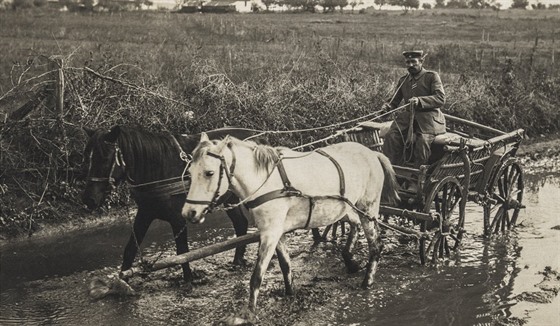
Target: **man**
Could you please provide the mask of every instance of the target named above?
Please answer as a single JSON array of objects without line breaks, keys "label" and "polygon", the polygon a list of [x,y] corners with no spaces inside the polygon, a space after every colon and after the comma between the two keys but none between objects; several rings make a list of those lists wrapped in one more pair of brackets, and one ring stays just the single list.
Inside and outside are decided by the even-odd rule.
[{"label": "man", "polygon": [[425,56],[423,51],[404,51],[403,55],[407,66],[408,74],[400,78],[397,88],[389,102],[383,105],[383,110],[391,110],[398,107],[401,101],[412,106],[401,111],[393,122],[384,139],[383,151],[394,165],[404,165],[411,162],[417,169],[420,165],[427,164],[431,152],[430,147],[436,135],[445,133],[445,118],[440,109],[445,103],[445,94],[441,80],[437,72],[427,70],[422,67]]}]

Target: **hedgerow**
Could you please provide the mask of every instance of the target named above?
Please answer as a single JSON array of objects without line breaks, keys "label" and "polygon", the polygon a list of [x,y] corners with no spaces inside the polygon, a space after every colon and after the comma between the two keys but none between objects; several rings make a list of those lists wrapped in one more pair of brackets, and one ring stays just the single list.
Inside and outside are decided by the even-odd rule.
[{"label": "hedgerow", "polygon": [[[366,41],[341,36],[333,37],[314,35],[280,29],[276,32],[257,30],[237,16],[220,21],[216,16],[183,20],[169,16],[180,28],[159,31],[170,38],[157,41],[151,30],[136,34],[132,26],[142,25],[134,20],[123,23],[133,42],[120,39],[125,36],[108,30],[107,43],[100,40],[82,43],[79,48],[71,48],[69,39],[85,37],[75,30],[67,30],[56,51],[33,30],[33,37],[40,39],[35,48],[20,56],[16,63],[2,68],[10,82],[3,79],[0,106],[5,114],[0,132],[0,234],[34,233],[39,225],[84,215],[79,198],[86,166],[82,152],[87,140],[82,128],[109,128],[116,124],[140,126],[153,131],[189,134],[226,126],[244,127],[263,130],[293,130],[329,125],[363,116],[379,109],[390,96],[400,75],[404,74],[399,50],[419,45],[388,43],[383,47],[379,39]],[[560,112],[555,106],[560,100],[560,77],[556,69],[534,49],[528,47],[524,55],[514,55],[505,48],[500,53],[475,47],[425,42],[419,46],[429,52],[425,67],[440,71],[447,95],[445,112],[507,131],[523,127],[532,136],[557,132],[560,127]],[[53,77],[58,71],[49,57],[61,50],[66,50],[61,71],[65,81],[62,111],[57,111],[52,87]],[[273,136],[273,143],[286,146],[295,146],[335,133],[336,127],[313,132]],[[126,190],[113,195],[106,205],[122,205],[126,200]],[[148,17],[154,29],[168,22]],[[102,16],[111,24],[98,25],[100,30],[118,22]],[[67,26],[78,26],[72,15]],[[189,27],[193,34],[180,33],[181,29]],[[86,32],[93,38],[99,31],[93,29]]]}]

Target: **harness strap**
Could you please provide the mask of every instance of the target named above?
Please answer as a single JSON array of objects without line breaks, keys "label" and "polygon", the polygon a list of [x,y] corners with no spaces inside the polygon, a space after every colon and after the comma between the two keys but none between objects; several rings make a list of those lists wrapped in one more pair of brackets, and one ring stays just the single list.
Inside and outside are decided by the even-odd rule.
[{"label": "harness strap", "polygon": [[310,223],[313,210],[315,206],[316,200],[317,199],[313,197],[309,197],[309,207],[308,216],[304,229],[306,229],[308,228]]},{"label": "harness strap", "polygon": [[300,197],[302,196],[301,192],[292,189],[288,190],[284,189],[277,189],[264,194],[252,200],[245,203],[246,208],[249,209],[255,208],[263,204],[268,201],[280,198],[296,197]]},{"label": "harness strap", "polygon": [[280,158],[277,163],[277,167],[283,184],[284,186],[283,190],[293,189],[293,188],[285,170],[284,166],[282,162],[282,158]]},{"label": "harness strap", "polygon": [[343,197],[345,196],[345,182],[344,173],[339,163],[331,156],[325,152],[321,149],[316,149],[318,150],[314,151],[328,158],[335,166],[338,172],[340,184],[340,196]]}]

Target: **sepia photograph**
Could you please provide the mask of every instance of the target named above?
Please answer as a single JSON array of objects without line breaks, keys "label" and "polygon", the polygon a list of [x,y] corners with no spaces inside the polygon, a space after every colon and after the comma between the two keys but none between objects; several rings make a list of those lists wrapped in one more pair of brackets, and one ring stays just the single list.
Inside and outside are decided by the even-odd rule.
[{"label": "sepia photograph", "polygon": [[226,326],[556,326],[560,325],[560,21],[560,0],[0,0],[0,325],[149,325]]}]

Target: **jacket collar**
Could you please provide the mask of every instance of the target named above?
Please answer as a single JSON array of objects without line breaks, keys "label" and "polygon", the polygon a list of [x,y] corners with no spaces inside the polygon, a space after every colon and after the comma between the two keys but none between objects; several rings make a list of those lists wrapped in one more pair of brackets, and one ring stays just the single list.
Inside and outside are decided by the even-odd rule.
[{"label": "jacket collar", "polygon": [[412,80],[412,79],[417,80],[423,76],[426,72],[426,69],[422,68],[420,72],[415,75],[409,75],[409,79]]}]

